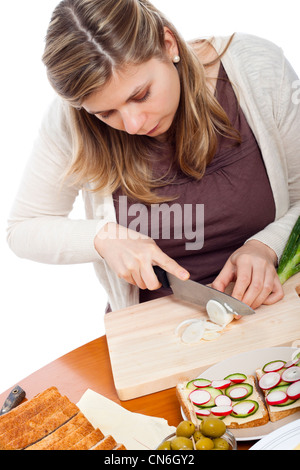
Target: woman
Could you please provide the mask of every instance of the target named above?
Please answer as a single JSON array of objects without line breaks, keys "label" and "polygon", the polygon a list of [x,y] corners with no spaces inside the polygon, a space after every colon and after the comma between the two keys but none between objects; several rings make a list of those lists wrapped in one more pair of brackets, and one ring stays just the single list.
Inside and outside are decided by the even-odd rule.
[{"label": "woman", "polygon": [[[263,304],[271,304],[282,298],[283,291],[276,273],[276,267],[290,232],[300,212],[299,108],[292,100],[292,84],[297,78],[278,47],[260,38],[237,34],[229,38],[217,38],[186,44],[171,23],[146,0],[63,0],[55,9],[47,34],[43,59],[50,82],[59,95],[45,119],[11,215],[8,237],[9,244],[17,255],[45,263],[72,263],[93,262],[98,277],[108,293],[109,306],[113,310],[170,293],[161,288],[152,267],[158,265],[184,280],[189,277],[224,291],[231,281],[235,281],[232,295],[255,308]],[[71,220],[67,216],[80,189],[85,201],[87,220]]]}]

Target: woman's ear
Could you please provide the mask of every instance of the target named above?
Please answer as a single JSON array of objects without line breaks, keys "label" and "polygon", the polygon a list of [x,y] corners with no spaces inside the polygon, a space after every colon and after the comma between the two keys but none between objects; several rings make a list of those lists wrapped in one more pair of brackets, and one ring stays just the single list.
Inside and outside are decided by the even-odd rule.
[{"label": "woman's ear", "polygon": [[166,51],[172,61],[174,57],[178,56],[178,47],[176,39],[174,35],[170,29],[166,27],[164,27],[165,39],[165,43]]}]

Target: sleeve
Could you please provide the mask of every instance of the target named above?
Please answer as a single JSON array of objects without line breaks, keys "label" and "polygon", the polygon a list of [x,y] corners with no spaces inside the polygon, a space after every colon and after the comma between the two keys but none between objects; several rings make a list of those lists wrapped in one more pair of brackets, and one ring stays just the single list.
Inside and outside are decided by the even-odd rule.
[{"label": "sleeve", "polygon": [[[274,249],[279,261],[289,236],[294,225],[300,214],[300,90],[300,82],[295,72],[286,58],[283,58],[283,65],[280,85],[277,90],[277,96],[276,105],[273,110],[279,137],[277,145],[279,145],[282,158],[281,169],[277,168],[276,171],[283,171],[285,180],[287,185],[289,204],[285,213],[259,233],[250,238],[257,239],[261,241]],[[281,188],[282,192],[286,188]]]},{"label": "sleeve", "polygon": [[50,108],[44,119],[31,155],[24,172],[19,189],[10,213],[7,231],[7,240],[10,247],[17,256],[39,262],[54,264],[70,264],[92,262],[100,259],[94,247],[94,239],[99,221],[91,219],[76,220],[68,217],[81,188],[70,185],[63,177],[72,156],[72,146],[63,105],[60,101],[56,100]]}]

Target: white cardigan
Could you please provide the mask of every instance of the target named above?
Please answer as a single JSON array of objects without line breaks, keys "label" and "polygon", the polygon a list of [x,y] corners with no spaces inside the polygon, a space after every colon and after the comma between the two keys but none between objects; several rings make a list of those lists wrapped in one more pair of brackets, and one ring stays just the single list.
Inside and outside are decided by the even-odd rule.
[{"label": "white cardigan", "polygon": [[[55,264],[65,264],[93,262],[97,276],[106,290],[112,310],[120,309],[139,302],[139,289],[118,278],[96,251],[94,247],[94,238],[98,230],[108,221],[117,221],[111,195],[103,197],[100,193],[83,192],[87,220],[72,220],[68,217],[79,191],[85,188],[73,187],[60,183],[62,174],[71,160],[72,146],[65,105],[57,98],[51,107],[44,120],[41,128],[12,209],[8,226],[8,243],[17,256],[41,262]],[[229,78],[233,84],[244,113],[261,149],[272,189],[276,207],[276,220],[253,237],[272,247],[280,258],[290,232],[300,212],[300,106],[293,102],[294,84],[297,79],[295,73],[285,59],[281,49],[269,41],[249,35],[236,34],[222,61]],[[221,52],[229,38],[215,38],[213,44],[218,52]]]}]

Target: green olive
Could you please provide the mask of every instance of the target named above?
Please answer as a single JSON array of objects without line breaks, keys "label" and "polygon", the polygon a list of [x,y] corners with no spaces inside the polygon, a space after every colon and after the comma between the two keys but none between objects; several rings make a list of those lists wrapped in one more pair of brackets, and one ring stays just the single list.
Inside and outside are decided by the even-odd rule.
[{"label": "green olive", "polygon": [[202,433],[198,430],[194,432],[193,437],[196,443],[200,438],[204,437]]},{"label": "green olive", "polygon": [[214,448],[217,450],[229,450],[230,446],[228,442],[223,438],[220,437],[218,438],[213,439],[214,444]]},{"label": "green olive", "polygon": [[176,435],[179,436],[188,437],[188,438],[192,436],[195,431],[195,425],[190,421],[184,420],[186,421],[181,421],[178,425],[176,429]]},{"label": "green olive", "polygon": [[171,450],[171,442],[168,440],[163,442],[158,446],[158,450]]},{"label": "green olive", "polygon": [[171,450],[191,450],[193,449],[193,445],[192,440],[189,439],[189,438],[181,436],[175,436],[171,441]]},{"label": "green olive", "polygon": [[206,437],[202,437],[197,441],[195,445],[197,451],[198,450],[210,450],[214,448],[214,444],[212,440],[210,438]]},{"label": "green olive", "polygon": [[217,418],[209,417],[203,420],[201,428],[201,431],[205,436],[215,438],[220,437],[224,434],[226,430],[226,426],[223,421]]}]

